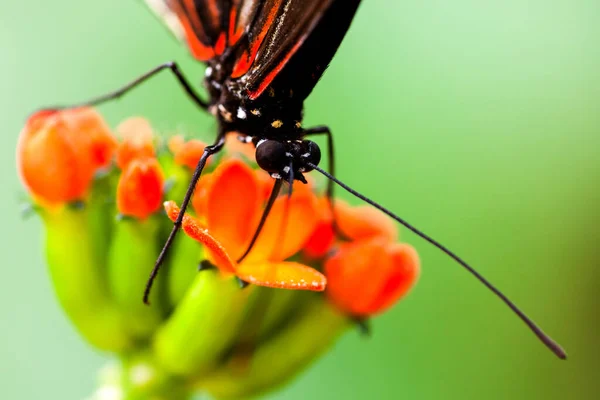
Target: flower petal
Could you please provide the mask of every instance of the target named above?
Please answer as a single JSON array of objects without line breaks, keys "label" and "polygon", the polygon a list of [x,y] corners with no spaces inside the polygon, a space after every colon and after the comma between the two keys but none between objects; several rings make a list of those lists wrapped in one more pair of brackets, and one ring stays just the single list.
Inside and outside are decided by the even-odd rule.
[{"label": "flower petal", "polygon": [[[182,227],[185,233],[190,237],[204,245],[211,256],[212,260],[221,271],[227,273],[235,273],[235,265],[231,258],[221,243],[219,243],[197,219],[186,214],[183,218],[182,223]],[[174,222],[177,220],[181,209],[172,201],[168,201],[163,204],[169,218]]]},{"label": "flower petal", "polygon": [[95,170],[110,162],[115,142],[101,117],[91,109],[79,108],[65,111],[41,111],[31,116],[20,135],[17,150],[17,165],[22,181],[36,198],[47,203],[60,203],[82,199],[90,186]]},{"label": "flower petal", "polygon": [[327,281],[325,276],[316,270],[307,266],[294,262],[287,262],[271,263],[267,262],[259,263],[251,263],[243,262],[236,271],[236,275],[243,280],[255,285],[276,288],[299,290],[320,291],[324,291]]},{"label": "flower petal", "polygon": [[208,174],[201,176],[196,186],[191,200],[192,206],[196,214],[204,220],[207,214],[207,206],[208,194],[213,178],[213,174]]},{"label": "flower petal", "polygon": [[154,158],[144,158],[133,160],[127,164],[120,177],[117,188],[117,207],[120,213],[124,215],[133,216],[142,219],[157,211],[160,207],[163,193],[164,177],[162,170],[158,161]]},{"label": "flower petal", "polygon": [[383,237],[392,242],[398,240],[398,230],[394,221],[380,211],[369,205],[365,205],[354,207],[349,205],[343,201],[335,200],[335,211],[338,225],[343,234],[352,239],[356,240],[377,237]]},{"label": "flower petal", "polygon": [[122,170],[126,167],[128,163],[137,158],[154,157],[155,153],[153,141],[154,132],[151,126],[147,120],[141,117],[133,117],[124,121],[117,127],[117,131],[120,135],[122,139],[117,150],[117,164]]},{"label": "flower petal", "polygon": [[266,201],[269,197],[273,187],[274,183],[274,178],[271,177],[269,173],[261,169],[257,169],[255,172],[257,180],[259,184],[261,196],[262,201]]},{"label": "flower petal", "polygon": [[82,108],[61,111],[71,130],[74,133],[71,137],[74,146],[79,149],[86,149],[87,153],[86,158],[91,160],[93,168],[97,169],[109,166],[115,151],[118,145],[116,140],[112,134],[110,129],[100,114],[95,109],[85,107]]},{"label": "flower petal", "polygon": [[174,155],[174,160],[176,164],[185,166],[191,170],[194,170],[202,155],[207,144],[197,139],[192,139],[186,142],[180,134],[170,139],[168,145],[169,149]]},{"label": "flower petal", "polygon": [[387,278],[384,283],[380,288],[380,294],[377,299],[369,305],[370,310],[375,310],[379,313],[384,311],[393,305],[396,301],[404,296],[415,284],[420,274],[420,263],[418,255],[415,249],[409,245],[405,244],[396,244],[388,246],[387,251],[391,261],[390,265],[390,269],[387,274]]},{"label": "flower petal", "polygon": [[391,244],[380,238],[343,244],[336,254],[326,261],[324,268],[329,281],[327,294],[329,299],[342,310],[350,314],[358,316],[367,316],[379,313],[388,308],[405,295],[414,284],[419,274],[419,260],[415,251],[410,246],[403,244]]},{"label": "flower petal", "polygon": [[293,193],[291,198],[284,196],[278,198],[275,202],[270,214],[254,247],[248,256],[249,261],[265,260],[274,261],[283,260],[299,252],[314,231],[318,221],[317,200],[312,192]]},{"label": "flower petal", "polygon": [[335,233],[332,222],[331,211],[329,201],[326,197],[318,198],[318,221],[309,239],[305,244],[303,248],[303,254],[307,257],[313,259],[318,259],[324,257],[335,242]]},{"label": "flower petal", "polygon": [[220,241],[234,259],[242,255],[254,232],[260,212],[261,201],[259,191],[259,187],[253,170],[246,164],[240,160],[230,159],[223,162],[212,174],[206,194],[206,221],[212,235]]}]

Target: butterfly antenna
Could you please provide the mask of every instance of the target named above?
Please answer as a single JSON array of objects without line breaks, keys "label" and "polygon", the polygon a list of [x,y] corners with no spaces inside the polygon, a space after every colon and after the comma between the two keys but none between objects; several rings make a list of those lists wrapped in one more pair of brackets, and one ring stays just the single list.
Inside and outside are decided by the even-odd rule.
[{"label": "butterfly antenna", "polygon": [[551,338],[508,298],[498,289],[487,280],[472,267],[463,260],[456,254],[440,243],[410,224],[406,221],[374,201],[361,194],[316,165],[311,163],[306,163],[309,167],[319,172],[326,177],[331,180],[351,194],[378,209],[416,234],[440,250],[453,259],[467,270],[496,295],[519,317],[539,339],[548,348],[560,359],[566,359],[567,355],[564,349]]}]

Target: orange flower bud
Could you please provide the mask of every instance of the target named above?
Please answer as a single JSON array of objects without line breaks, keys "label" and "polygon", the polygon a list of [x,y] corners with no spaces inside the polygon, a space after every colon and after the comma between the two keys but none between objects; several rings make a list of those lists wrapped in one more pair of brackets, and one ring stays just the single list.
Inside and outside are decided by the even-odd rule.
[{"label": "orange flower bud", "polygon": [[343,244],[335,255],[326,261],[324,268],[328,281],[327,294],[329,299],[339,308],[346,313],[359,317],[365,317],[383,312],[406,294],[415,283],[419,275],[420,267],[418,255],[412,247],[406,244],[391,243],[382,238],[373,239]]},{"label": "orange flower bud", "polygon": [[132,216],[142,219],[157,211],[161,206],[163,192],[164,176],[158,161],[154,158],[139,158],[129,162],[123,171],[119,180],[117,188],[117,207],[120,213],[127,216]]},{"label": "orange flower bud", "polygon": [[398,229],[396,224],[393,220],[377,209],[369,205],[351,206],[340,200],[335,200],[335,212],[339,227],[343,234],[353,240],[367,239],[377,237],[382,237],[389,241],[396,241],[398,238]]},{"label": "orange flower bud", "polygon": [[60,112],[67,117],[74,135],[73,139],[77,140],[77,145],[87,149],[88,155],[95,169],[108,167],[110,164],[115,151],[117,147],[117,142],[106,123],[98,112],[91,108],[79,108],[81,109],[67,110]]},{"label": "orange flower bud", "polygon": [[207,146],[205,142],[195,139],[190,140],[186,143],[181,135],[177,135],[170,139],[168,145],[169,149],[174,155],[174,160],[176,164],[185,166],[192,170],[194,170],[204,152],[205,147]]},{"label": "orange flower bud", "polygon": [[306,244],[303,248],[303,254],[310,259],[318,259],[324,257],[335,242],[335,235],[329,202],[329,200],[325,197],[319,198],[318,209],[318,221],[315,228]]},{"label": "orange flower bud", "polygon": [[212,185],[214,174],[210,173],[202,176],[201,177],[196,185],[192,199],[192,206],[196,214],[199,216],[205,217],[207,213],[207,208],[208,194]]},{"label": "orange flower bud", "polygon": [[337,226],[339,232],[335,232],[333,228],[333,220],[328,198],[324,197],[319,199],[319,221],[314,232],[304,248],[303,251],[306,256],[313,259],[324,257],[335,241],[336,233],[347,239],[354,241],[359,240],[364,240],[379,237],[391,242],[396,241],[398,237],[398,230],[395,222],[380,211],[368,205],[352,206],[341,200],[334,200]]},{"label": "orange flower bud", "polygon": [[318,259],[325,256],[327,252],[333,245],[335,241],[335,233],[331,221],[320,220],[317,224],[315,229],[303,249],[303,254],[310,259]]},{"label": "orange flower bud", "polygon": [[151,158],[155,156],[155,151],[153,141],[153,130],[148,121],[141,117],[133,117],[124,121],[116,128],[123,141],[119,144],[117,151],[117,156],[116,161],[119,168],[123,169],[134,159],[147,157]]},{"label": "orange flower bud", "polygon": [[21,134],[17,148],[17,165],[22,181],[34,197],[43,202],[53,204],[78,200],[84,197],[98,168],[107,166],[110,162],[116,143],[104,121],[95,111],[87,108],[80,108],[63,111],[41,111],[31,116]]}]

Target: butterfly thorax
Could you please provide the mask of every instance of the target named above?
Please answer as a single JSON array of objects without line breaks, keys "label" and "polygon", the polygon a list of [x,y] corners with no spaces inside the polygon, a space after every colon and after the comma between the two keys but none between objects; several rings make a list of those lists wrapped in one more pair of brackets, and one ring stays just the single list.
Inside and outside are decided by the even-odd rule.
[{"label": "butterfly thorax", "polygon": [[272,87],[267,88],[262,95],[253,100],[246,92],[243,79],[231,79],[226,67],[218,63],[207,66],[204,83],[210,95],[210,111],[218,120],[225,132],[236,132],[240,134],[260,139],[268,139],[285,141],[299,139],[304,135],[301,126],[303,103],[295,99],[293,91],[289,89],[276,89]]},{"label": "butterfly thorax", "polygon": [[315,142],[303,140],[304,132],[301,126],[302,112],[302,101],[295,100],[293,90],[269,87],[255,100],[247,93],[243,79],[233,79],[222,63],[209,63],[206,73],[205,84],[210,95],[210,112],[216,116],[223,133],[236,132],[256,146],[256,160],[259,166],[277,179],[287,179],[292,178],[306,183],[303,174],[311,169],[308,163],[318,164],[320,160],[320,151]]}]

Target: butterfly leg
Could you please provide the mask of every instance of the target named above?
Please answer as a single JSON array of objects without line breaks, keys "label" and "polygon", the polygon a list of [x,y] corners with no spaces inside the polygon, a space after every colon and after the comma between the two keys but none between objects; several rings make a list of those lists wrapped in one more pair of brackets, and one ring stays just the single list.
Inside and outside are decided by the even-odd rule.
[{"label": "butterfly leg", "polygon": [[75,108],[87,106],[96,106],[108,101],[117,99],[164,70],[169,70],[177,78],[178,82],[187,95],[203,110],[207,110],[209,105],[207,102],[200,98],[200,97],[192,87],[180,70],[176,62],[170,61],[156,67],[116,90],[81,103],[65,106],[48,107],[47,109],[58,110]]},{"label": "butterfly leg", "polygon": [[179,215],[156,261],[153,269],[147,282],[143,297],[144,303],[148,304],[149,295],[155,278],[176,235],[180,229],[185,212],[189,204],[196,185],[205,166],[208,158],[212,155],[219,152],[223,147],[225,143],[225,132],[221,132],[215,142],[211,146],[206,146],[202,155],[196,166],[184,198],[182,202]]}]

